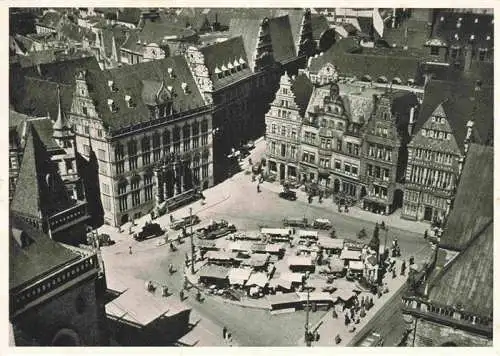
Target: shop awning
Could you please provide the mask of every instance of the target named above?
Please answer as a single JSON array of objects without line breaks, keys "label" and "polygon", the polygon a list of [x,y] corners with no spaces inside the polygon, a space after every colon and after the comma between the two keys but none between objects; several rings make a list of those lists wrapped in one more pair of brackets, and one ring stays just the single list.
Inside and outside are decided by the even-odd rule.
[{"label": "shop awning", "polygon": [[229,269],[221,266],[213,265],[205,265],[200,269],[199,273],[199,277],[202,278],[224,279],[226,279],[228,275],[229,271]]},{"label": "shop awning", "polygon": [[257,286],[262,288],[266,286],[267,285],[269,280],[266,274],[261,272],[259,273],[252,273],[250,277],[246,283],[246,286]]},{"label": "shop awning", "polygon": [[318,231],[306,230],[299,230],[297,234],[299,238],[307,238],[318,239]]},{"label": "shop awning", "polygon": [[231,268],[233,269],[229,270],[228,278],[231,285],[237,284],[238,285],[244,285],[247,280],[249,279],[252,272],[252,270],[248,268]]},{"label": "shop awning", "polygon": [[284,272],[286,273],[281,273],[279,276],[279,278],[285,281],[289,281],[293,283],[302,283],[302,282],[304,278],[304,274],[300,273],[288,272]]},{"label": "shop awning", "polygon": [[326,249],[335,249],[339,250],[344,248],[344,239],[335,239],[327,237],[320,237],[318,242],[320,246]]},{"label": "shop awning", "polygon": [[340,259],[345,260],[361,260],[361,252],[359,251],[347,250],[345,249],[341,252]]},{"label": "shop awning", "polygon": [[363,262],[359,261],[351,261],[353,260],[349,261],[349,268],[352,270],[362,270],[364,269],[364,265]]},{"label": "shop awning", "polygon": [[290,266],[313,266],[314,264],[311,257],[307,256],[289,256],[287,260],[287,264]]}]

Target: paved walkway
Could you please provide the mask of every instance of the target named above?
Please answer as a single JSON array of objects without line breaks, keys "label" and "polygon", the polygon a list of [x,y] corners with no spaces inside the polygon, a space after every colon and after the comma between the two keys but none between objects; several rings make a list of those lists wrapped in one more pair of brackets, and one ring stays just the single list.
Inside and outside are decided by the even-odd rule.
[{"label": "paved walkway", "polygon": [[[366,331],[362,330],[385,304],[402,288],[408,277],[399,275],[401,263],[401,261],[397,261],[396,266],[397,276],[394,280],[389,273],[384,279],[384,283],[386,283],[390,293],[383,294],[380,298],[370,293],[361,293],[360,296],[368,296],[373,297],[374,305],[370,310],[366,311],[366,316],[360,319],[360,323],[354,325],[356,328],[354,332],[348,332],[352,324],[345,326],[344,319],[344,313],[337,307],[338,318],[333,318],[331,311],[327,313],[323,319],[317,325],[311,325],[311,330],[317,330],[320,335],[319,341],[312,343],[312,346],[347,346],[355,336]],[[298,346],[305,346],[304,337],[298,341]],[[336,345],[335,338],[338,334],[342,341]]]},{"label": "paved walkway", "polygon": [[[339,213],[336,204],[333,204],[331,199],[323,199],[323,203],[319,203],[318,198],[316,197],[312,200],[311,206],[320,207],[330,211],[332,214],[345,214],[363,220],[375,223],[384,221],[385,225],[391,227],[424,235],[425,230],[430,229],[430,224],[424,222],[401,219],[399,209],[390,215],[381,215],[366,211],[356,206],[350,207],[348,213],[343,212]],[[261,185],[263,189],[278,193],[282,191],[282,186],[277,182],[265,182]],[[307,201],[307,193],[299,189],[296,190],[298,200]]]}]

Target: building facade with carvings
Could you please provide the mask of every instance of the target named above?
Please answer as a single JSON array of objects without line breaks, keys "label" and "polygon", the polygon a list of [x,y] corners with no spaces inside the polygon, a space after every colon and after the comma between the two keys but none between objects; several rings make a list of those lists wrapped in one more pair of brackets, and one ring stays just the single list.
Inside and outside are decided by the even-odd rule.
[{"label": "building facade with carvings", "polygon": [[302,127],[302,123],[305,110],[301,109],[307,102],[312,92],[312,85],[308,79],[304,76],[298,79],[295,77],[291,78],[285,73],[281,78],[280,83],[280,87],[272,104],[270,110],[266,115],[265,119],[266,123],[266,157],[267,161],[266,168],[269,173],[276,174],[279,180],[296,181],[300,181],[299,168],[301,147]]},{"label": "building facade with carvings", "polygon": [[403,296],[403,315],[409,331],[407,346],[491,346],[493,342],[493,246],[494,242],[493,213],[493,182],[494,148],[472,143],[466,155],[463,171],[458,184],[456,196],[431,266],[426,273],[427,277]]},{"label": "building facade with carvings", "polygon": [[492,144],[493,120],[493,96],[491,87],[467,83],[454,83],[438,81],[431,81],[426,87],[422,106],[414,127],[413,137],[408,146],[408,162],[405,181],[402,217],[410,219],[421,220],[443,223],[449,211],[454,196],[464,157],[471,142],[487,144]]},{"label": "building facade with carvings", "polygon": [[192,199],[196,191],[213,185],[212,108],[204,102],[185,59],[179,56],[105,71],[89,71],[78,73],[70,117],[75,129],[78,151],[88,157],[92,151],[96,153],[99,170],[100,192],[104,210],[104,219],[107,224],[117,226],[160,208],[172,208],[183,201]]}]

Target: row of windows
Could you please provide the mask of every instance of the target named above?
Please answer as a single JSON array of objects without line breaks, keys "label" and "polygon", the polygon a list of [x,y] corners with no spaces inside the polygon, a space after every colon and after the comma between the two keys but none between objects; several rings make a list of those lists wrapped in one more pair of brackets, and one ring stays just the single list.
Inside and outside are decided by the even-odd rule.
[{"label": "row of windows", "polygon": [[371,157],[373,157],[384,160],[389,162],[392,161],[392,148],[386,147],[382,145],[369,144],[368,155]]},{"label": "row of windows", "polygon": [[[281,144],[278,146],[277,143],[273,141],[271,141],[270,146],[270,150],[272,154],[278,154],[283,157],[287,157],[296,158],[297,152],[297,148],[295,145]],[[277,149],[279,146],[279,152]]]},{"label": "row of windows", "polygon": [[387,188],[375,185],[373,185],[370,192],[370,195],[373,196],[380,198],[386,199],[387,197]]},{"label": "row of windows", "polygon": [[423,129],[422,130],[422,136],[431,138],[435,139],[446,140],[451,140],[452,135],[450,134],[452,133],[437,130]]},{"label": "row of windows", "polygon": [[[344,168],[343,173],[347,175],[351,175],[357,177],[358,175],[358,166],[348,163],[344,163]],[[334,166],[335,170],[342,171],[342,165],[341,161],[336,159],[334,162]]]},{"label": "row of windows", "polygon": [[[280,132],[281,136],[288,137],[295,139],[297,138],[297,132],[295,128],[283,125],[284,126],[280,126]],[[276,124],[272,124],[271,127],[271,133],[273,134],[277,134],[278,132],[278,125]]]},{"label": "row of windows", "polygon": [[454,176],[452,173],[438,170],[428,169],[423,167],[417,166],[412,165],[410,169],[407,173],[407,181],[413,183],[424,185],[428,187],[432,187],[442,189],[452,189],[454,182]]},{"label": "row of windows", "polygon": [[367,175],[378,179],[382,179],[385,181],[389,181],[390,174],[390,170],[389,169],[383,168],[369,164],[367,164]]},{"label": "row of windows", "polygon": [[432,161],[443,164],[447,165],[451,165],[452,164],[454,160],[454,156],[450,154],[439,152],[427,150],[419,148],[417,148],[413,150],[415,151],[410,151],[410,156],[413,152],[414,153],[416,158],[428,161]]}]

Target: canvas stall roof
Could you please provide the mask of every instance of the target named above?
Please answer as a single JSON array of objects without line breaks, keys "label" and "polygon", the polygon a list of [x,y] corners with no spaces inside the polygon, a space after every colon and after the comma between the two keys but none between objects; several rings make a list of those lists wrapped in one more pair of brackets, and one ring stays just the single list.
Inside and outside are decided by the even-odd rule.
[{"label": "canvas stall roof", "polygon": [[361,258],[361,252],[359,251],[347,250],[345,249],[341,252],[340,259],[356,260],[360,260]]},{"label": "canvas stall roof", "polygon": [[299,296],[294,292],[290,293],[286,293],[273,295],[269,295],[266,297],[269,302],[271,305],[289,303],[299,302],[300,300]]},{"label": "canvas stall roof", "polygon": [[228,249],[232,251],[252,251],[252,243],[248,241],[236,241],[229,244]]},{"label": "canvas stall roof", "polygon": [[285,281],[289,281],[293,283],[302,283],[303,279],[304,279],[304,275],[303,273],[291,272],[284,272],[286,273],[281,273],[279,276],[280,279]]},{"label": "canvas stall roof", "polygon": [[267,275],[265,273],[259,272],[261,273],[255,273],[251,274],[246,284],[246,286],[258,286],[263,288],[267,285],[269,280]]},{"label": "canvas stall roof", "polygon": [[362,270],[364,269],[364,265],[363,262],[359,261],[349,261],[349,268],[355,270]]},{"label": "canvas stall roof", "polygon": [[376,257],[377,256],[371,255],[366,258],[366,261],[369,265],[374,266],[378,265],[378,262]]},{"label": "canvas stall roof", "polygon": [[257,231],[239,231],[235,233],[234,236],[240,239],[245,239],[256,240],[260,239],[261,233]]},{"label": "canvas stall roof", "polygon": [[318,237],[318,231],[306,230],[299,230],[298,232],[298,236],[302,238],[312,238],[317,239]]},{"label": "canvas stall roof", "polygon": [[216,246],[216,245],[215,241],[203,240],[201,240],[197,242],[196,245],[198,248],[205,248],[203,249],[215,248]]},{"label": "canvas stall roof", "polygon": [[[127,321],[137,325],[140,327],[145,327],[164,315],[171,314],[175,314],[182,311],[178,306],[174,306],[175,312],[171,312],[172,306],[162,300],[159,300],[145,290],[137,289],[129,289],[118,297],[105,305],[107,315],[118,319]],[[184,310],[189,310],[184,305]]]},{"label": "canvas stall roof", "polygon": [[281,251],[282,250],[284,250],[284,246],[282,244],[276,243],[274,244],[267,244],[265,248],[266,252],[273,253],[277,253]]},{"label": "canvas stall roof", "polygon": [[330,261],[330,268],[331,272],[341,272],[344,270],[345,266],[343,261],[338,258],[332,258]]},{"label": "canvas stall roof", "polygon": [[229,269],[225,267],[214,265],[206,265],[201,268],[199,275],[201,277],[207,278],[222,279],[226,279],[228,275],[229,271]]},{"label": "canvas stall roof", "polygon": [[273,228],[262,228],[261,231],[262,234],[273,235],[279,235],[283,236],[291,234],[291,229]]},{"label": "canvas stall roof", "polygon": [[327,237],[320,237],[318,242],[321,247],[328,249],[343,249],[344,245],[344,239],[334,239]]},{"label": "canvas stall roof", "polygon": [[267,264],[269,260],[269,256],[267,255],[257,254],[253,254],[249,260],[246,262],[250,265],[254,267],[262,267],[266,265],[266,262]]},{"label": "canvas stall roof", "polygon": [[[329,301],[334,302],[335,300],[330,293],[322,292],[311,292],[313,293],[309,293],[309,300],[310,302]],[[305,292],[299,292],[297,294],[300,300],[301,301],[306,302],[307,300],[307,293]]]},{"label": "canvas stall roof", "polygon": [[205,256],[209,259],[216,260],[231,260],[235,258],[236,256],[236,254],[231,252],[223,251],[208,251]]},{"label": "canvas stall roof", "polygon": [[311,257],[307,256],[289,256],[287,260],[287,264],[290,266],[313,266],[314,264]]},{"label": "canvas stall roof", "polygon": [[270,280],[269,285],[272,288],[282,287],[289,290],[292,288],[292,282],[290,281],[284,280],[280,278],[274,278]]},{"label": "canvas stall roof", "polygon": [[252,272],[252,270],[248,268],[232,268],[229,272],[228,277],[230,284],[237,284],[242,285],[249,279]]}]

